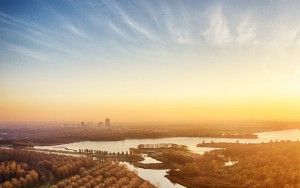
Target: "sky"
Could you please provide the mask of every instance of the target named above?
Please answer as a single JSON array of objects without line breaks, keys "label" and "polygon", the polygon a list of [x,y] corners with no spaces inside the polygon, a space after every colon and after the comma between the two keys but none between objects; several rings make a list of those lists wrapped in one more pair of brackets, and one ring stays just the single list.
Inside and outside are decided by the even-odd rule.
[{"label": "sky", "polygon": [[123,0],[113,1],[45,0],[0,0],[0,121],[18,121],[103,120],[106,116],[115,121],[192,121],[215,120],[300,120],[300,1],[272,1],[264,0],[242,1],[140,0],[127,1]]}]

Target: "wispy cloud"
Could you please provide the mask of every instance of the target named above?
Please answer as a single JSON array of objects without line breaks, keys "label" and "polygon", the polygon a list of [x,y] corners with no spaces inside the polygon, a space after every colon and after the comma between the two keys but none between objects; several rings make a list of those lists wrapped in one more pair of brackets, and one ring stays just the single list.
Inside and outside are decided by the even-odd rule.
[{"label": "wispy cloud", "polygon": [[135,20],[130,17],[120,6],[113,2],[108,3],[108,1],[106,4],[114,14],[119,15],[119,17],[123,22],[124,23],[130,28],[134,31],[138,33],[151,40],[155,40],[156,37],[148,30],[141,24],[139,23]]},{"label": "wispy cloud", "polygon": [[[226,47],[229,45],[241,48],[247,47],[262,48],[287,48],[291,46],[300,46],[300,25],[279,21],[274,18],[273,22],[265,22],[268,18],[263,19],[259,18],[255,15],[257,11],[255,7],[246,11],[238,11],[234,12],[235,8],[221,3],[207,3],[200,9],[200,3],[193,5],[188,5],[188,3],[174,2],[158,2],[144,1],[137,3],[131,3],[129,6],[121,1],[92,1],[84,3],[80,3],[71,1],[69,6],[77,8],[69,12],[75,14],[74,18],[61,10],[59,11],[52,3],[42,2],[43,8],[50,12],[47,16],[51,17],[53,27],[50,30],[47,25],[40,25],[25,17],[21,19],[17,16],[13,16],[0,12],[0,22],[4,24],[0,28],[12,30],[12,35],[17,35],[25,40],[29,40],[43,47],[55,49],[63,53],[68,53],[73,56],[79,48],[77,44],[89,46],[95,54],[106,49],[104,42],[112,49],[120,50],[120,47],[125,45],[124,41],[128,41],[127,45],[129,49],[137,49],[141,51],[149,51],[149,46],[155,45],[167,50],[185,45],[195,46]],[[83,19],[79,16],[86,13],[88,17]],[[87,44],[79,43],[84,40],[89,40]],[[153,48],[152,51],[156,51],[159,48]],[[284,18],[287,13],[282,13]],[[228,7],[231,8],[229,12]],[[137,11],[138,8],[142,9]]]},{"label": "wispy cloud", "polygon": [[44,32],[48,32],[43,29],[43,28],[32,22],[27,20],[17,18],[6,14],[0,11],[0,14],[1,22],[9,25],[14,27],[26,29],[27,31],[32,33],[33,34],[40,34]]},{"label": "wispy cloud", "polygon": [[251,20],[249,16],[247,16],[243,18],[237,26],[236,30],[237,30],[236,42],[241,45],[247,45],[255,43],[256,37],[257,39],[256,32],[256,27],[254,22],[252,21]]},{"label": "wispy cloud", "polygon": [[[71,55],[73,53],[62,41],[58,40],[53,40],[55,39],[62,38],[66,38],[66,35],[64,34],[53,31],[50,31],[43,27],[39,26],[39,25],[29,21],[22,19],[10,16],[0,12],[0,20],[3,24],[0,28],[2,32],[10,33],[9,34],[14,36],[14,38],[23,38],[23,40],[29,41],[41,47],[54,50],[58,52]],[[13,49],[17,52],[18,47],[15,47],[11,49]],[[5,38],[4,41],[9,42]],[[11,43],[12,47],[14,44]],[[21,50],[24,51],[25,53],[25,50]],[[22,47],[19,48],[22,49]]]},{"label": "wispy cloud", "polygon": [[209,27],[204,31],[203,36],[205,40],[206,41],[212,44],[218,45],[222,45],[230,42],[232,39],[230,27],[229,27],[225,16],[223,13],[222,7],[223,6],[219,5],[213,9],[209,15]]},{"label": "wispy cloud", "polygon": [[75,35],[76,35],[83,38],[88,38],[88,36],[84,31],[73,24],[71,20],[68,19],[58,11],[55,9],[49,4],[45,2],[43,2],[43,5],[48,8],[49,11],[53,13],[51,14],[58,19],[57,20],[61,23],[59,24],[68,31]]},{"label": "wispy cloud", "polygon": [[170,7],[165,7],[164,10],[165,16],[164,25],[166,25],[167,30],[168,34],[173,42],[180,44],[187,45],[192,45],[196,43],[197,39],[191,33],[192,28],[194,28],[194,27],[190,21],[190,15],[188,15],[188,11],[187,13],[182,4],[180,4],[177,9],[173,9]]},{"label": "wispy cloud", "polygon": [[83,31],[76,27],[72,24],[65,23],[64,27],[68,30],[72,32],[74,34],[83,38],[88,38],[88,37]]},{"label": "wispy cloud", "polygon": [[5,32],[9,32],[7,33],[13,34],[17,37],[21,37],[41,47],[49,49],[56,51],[60,53],[67,54],[73,54],[71,50],[67,48],[57,41],[51,39],[54,38],[44,34],[33,34],[29,32],[25,32],[22,30],[16,30],[9,28],[2,27],[4,28],[0,28],[0,31]]},{"label": "wispy cloud", "polygon": [[[298,45],[300,44],[296,42],[299,42],[300,38],[300,25],[295,25],[279,24],[281,25],[276,25],[276,32],[273,32],[270,39],[269,44],[274,47],[283,47],[285,48],[291,46]],[[266,41],[267,43],[269,42],[267,41]]]},{"label": "wispy cloud", "polygon": [[37,50],[32,50],[28,48],[21,46],[15,45],[1,41],[2,45],[5,45],[6,49],[14,52],[20,55],[22,55],[30,58],[35,60],[40,63],[40,62],[45,63],[53,63],[49,60],[49,56],[36,51]]},{"label": "wispy cloud", "polygon": [[117,26],[117,25],[110,21],[107,22],[109,23],[107,23],[110,29],[112,30],[119,35],[125,39],[129,40],[130,39],[132,38],[130,37],[129,36],[129,35],[125,33],[122,29]]}]

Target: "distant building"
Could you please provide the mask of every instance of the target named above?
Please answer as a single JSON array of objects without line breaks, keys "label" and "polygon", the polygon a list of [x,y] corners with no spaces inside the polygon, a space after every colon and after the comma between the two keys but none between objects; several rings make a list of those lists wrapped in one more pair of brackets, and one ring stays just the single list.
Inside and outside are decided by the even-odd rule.
[{"label": "distant building", "polygon": [[80,125],[82,127],[87,127],[89,125],[87,123],[83,122],[81,122]]},{"label": "distant building", "polygon": [[93,121],[89,121],[85,123],[88,125],[86,126],[93,126],[94,124],[94,122]]},{"label": "distant building", "polygon": [[98,122],[97,125],[99,126],[101,126],[105,123],[101,122]]},{"label": "distant building", "polygon": [[110,126],[111,124],[110,125],[110,120],[111,119],[107,118],[105,120],[105,126]]}]

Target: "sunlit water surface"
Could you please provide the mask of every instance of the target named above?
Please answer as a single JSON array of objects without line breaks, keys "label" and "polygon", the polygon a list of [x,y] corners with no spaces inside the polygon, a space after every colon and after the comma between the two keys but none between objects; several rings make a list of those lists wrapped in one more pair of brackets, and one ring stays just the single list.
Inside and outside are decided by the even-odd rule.
[{"label": "sunlit water surface", "polygon": [[145,164],[156,163],[162,163],[162,162],[155,159],[151,157],[147,156],[147,154],[143,154],[142,157],[143,155],[144,160],[140,162]]}]

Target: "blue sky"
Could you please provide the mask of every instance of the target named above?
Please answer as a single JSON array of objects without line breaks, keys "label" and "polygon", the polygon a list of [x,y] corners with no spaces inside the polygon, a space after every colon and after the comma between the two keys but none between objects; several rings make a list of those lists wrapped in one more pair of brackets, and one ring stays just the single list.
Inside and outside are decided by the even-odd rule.
[{"label": "blue sky", "polygon": [[[18,1],[1,1],[1,40],[3,51],[12,51],[18,55],[22,55],[41,61],[50,61],[57,58],[64,57],[65,61],[69,61],[73,58],[86,58],[108,60],[123,58],[154,56],[163,57],[182,51],[196,54],[214,52],[221,47],[236,46],[264,47],[279,40],[286,40],[278,32],[281,26],[297,33],[298,21],[298,13],[299,1],[253,1],[249,2],[241,1],[30,1]],[[289,41],[292,43],[297,42],[297,34],[293,34],[296,41]],[[48,57],[42,56],[46,53]]]},{"label": "blue sky", "polygon": [[241,97],[267,97],[275,93],[284,98],[298,96],[300,89],[298,85],[300,70],[299,59],[300,42],[299,1],[160,1],[156,0],[150,1],[66,1],[0,0],[0,81],[2,104],[8,105],[7,101],[32,105],[33,101],[43,104],[56,101],[68,104],[80,101],[87,106],[93,101],[108,106],[117,101],[121,102],[133,100],[135,103],[167,100],[185,103],[200,101],[219,101],[219,93],[230,98]]}]

